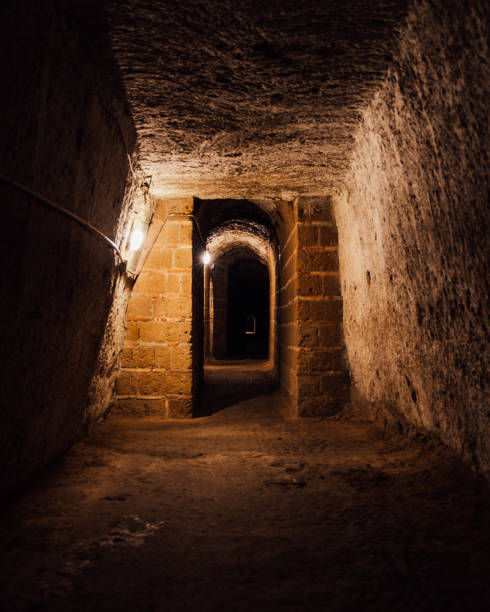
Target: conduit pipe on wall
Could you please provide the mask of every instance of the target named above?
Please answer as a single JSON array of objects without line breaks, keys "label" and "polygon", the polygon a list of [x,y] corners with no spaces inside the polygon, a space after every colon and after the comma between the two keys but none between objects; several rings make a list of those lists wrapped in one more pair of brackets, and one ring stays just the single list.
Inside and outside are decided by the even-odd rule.
[{"label": "conduit pipe on wall", "polygon": [[133,285],[136,281],[137,277],[129,271],[127,267],[128,261],[124,259],[120,249],[114,241],[92,224],[71,211],[49,199],[28,187],[0,173],[0,181],[25,193],[33,197],[37,201],[59,212],[93,233],[103,240],[114,250],[120,261],[118,266],[131,282]]},{"label": "conduit pipe on wall", "polygon": [[199,236],[202,245],[205,250],[206,244],[203,237],[199,223],[197,219],[194,214],[190,213],[168,213],[163,222],[159,232],[156,237],[156,239],[163,228],[169,217],[182,216],[191,219],[196,226]]},{"label": "conduit pipe on wall", "polygon": [[77,223],[93,232],[107,242],[114,250],[120,259],[122,264],[126,264],[119,248],[115,242],[97,228],[71,211],[59,205],[31,189],[8,177],[0,173],[0,181],[30,195],[40,202],[54,209],[77,222]]},{"label": "conduit pipe on wall", "polygon": [[[0,181],[29,195],[44,204],[66,216],[104,240],[115,252],[120,260],[120,265],[126,275],[134,284],[138,278],[140,273],[134,274],[127,269],[128,260],[124,259],[120,249],[114,241],[92,224],[71,211],[24,185],[0,173]],[[183,217],[190,218],[196,226],[202,246],[206,250],[206,244],[204,240],[198,220],[192,213],[169,213],[164,219],[160,228],[156,234],[147,252],[149,253],[161,232],[167,221],[171,217]],[[130,163],[130,169],[134,178],[136,178],[132,167]],[[140,272],[144,264],[144,259],[140,266]],[[148,228],[151,224],[151,219]]]}]

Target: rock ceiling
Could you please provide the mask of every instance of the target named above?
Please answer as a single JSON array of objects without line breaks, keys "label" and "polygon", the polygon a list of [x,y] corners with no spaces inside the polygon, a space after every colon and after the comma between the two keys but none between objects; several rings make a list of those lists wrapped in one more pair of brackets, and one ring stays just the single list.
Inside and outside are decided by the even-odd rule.
[{"label": "rock ceiling", "polygon": [[152,177],[153,192],[159,196],[240,197],[291,197],[296,194],[329,194],[340,186],[347,166],[355,128],[362,110],[383,78],[386,71],[406,2],[382,0],[110,0],[108,11],[112,44],[123,78],[138,134],[143,170]]}]

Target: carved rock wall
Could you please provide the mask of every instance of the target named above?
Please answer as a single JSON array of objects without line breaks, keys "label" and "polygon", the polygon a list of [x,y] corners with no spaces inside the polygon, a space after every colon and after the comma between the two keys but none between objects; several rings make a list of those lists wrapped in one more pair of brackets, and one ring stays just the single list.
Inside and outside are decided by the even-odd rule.
[{"label": "carved rock wall", "polygon": [[293,0],[201,0],[195,3],[172,0],[109,0],[107,4],[114,50],[121,69],[140,141],[145,172],[152,175],[155,194],[160,197],[244,198],[263,197],[291,199],[298,194],[329,194],[341,184],[348,168],[353,133],[363,109],[384,77],[395,42],[396,29],[405,11],[407,0],[313,0],[304,3]]},{"label": "carved rock wall", "polygon": [[[2,251],[0,340],[0,360],[2,367],[0,466],[1,494],[8,494],[77,440],[89,423],[105,412],[114,380],[117,343],[99,359],[109,313],[114,324],[112,335],[115,340],[129,290],[117,267],[118,260],[109,244],[65,216],[2,181],[0,188],[2,203]],[[120,243],[125,235],[130,200],[124,198],[128,172],[127,154],[133,151],[135,135],[102,21],[97,12],[85,13],[49,0],[42,3],[8,0],[1,6],[0,39],[5,84],[0,101],[2,145],[0,152],[0,172],[74,212]],[[119,306],[112,303],[117,294]]]},{"label": "carved rock wall", "polygon": [[489,155],[488,106],[490,79],[488,60],[488,3],[436,3],[417,0],[401,38],[399,51],[385,83],[365,112],[357,135],[349,181],[336,203],[347,350],[358,401],[390,421],[430,430],[489,476],[490,472],[490,419],[488,390],[489,290]]}]

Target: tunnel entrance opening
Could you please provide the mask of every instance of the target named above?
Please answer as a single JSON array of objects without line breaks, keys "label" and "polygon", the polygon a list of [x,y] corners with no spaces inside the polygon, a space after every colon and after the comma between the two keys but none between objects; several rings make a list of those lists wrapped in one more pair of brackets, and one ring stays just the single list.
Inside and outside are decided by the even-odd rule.
[{"label": "tunnel entrance opening", "polygon": [[209,414],[236,403],[270,391],[277,386],[273,328],[275,319],[275,293],[272,289],[274,285],[271,266],[242,244],[233,243],[231,249],[220,254],[204,270],[204,314],[203,327],[204,333],[203,374],[199,388],[199,414]]},{"label": "tunnel entrance opening", "polygon": [[276,308],[277,264],[275,235],[268,217],[249,201],[230,201],[228,208],[219,201],[198,201],[197,213],[205,238],[205,248],[210,257],[208,263],[202,262],[199,269],[196,265],[193,300],[194,338],[194,379],[198,398],[197,415],[211,414],[233,404],[270,391],[277,387]]}]

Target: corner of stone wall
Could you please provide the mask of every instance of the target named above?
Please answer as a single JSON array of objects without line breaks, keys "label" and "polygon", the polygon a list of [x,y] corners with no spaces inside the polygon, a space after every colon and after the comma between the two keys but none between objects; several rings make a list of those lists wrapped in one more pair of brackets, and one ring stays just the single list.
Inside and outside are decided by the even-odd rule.
[{"label": "corner of stone wall", "polygon": [[342,327],[342,300],[339,276],[337,231],[331,198],[324,196],[298,197],[294,203],[294,212],[291,226],[284,238],[281,251],[278,295],[280,334],[280,373],[282,389],[287,393],[298,416],[311,417],[326,417],[339,413],[350,402],[350,380],[347,366]]},{"label": "corner of stone wall", "polygon": [[[115,400],[117,408],[124,413],[132,415],[150,415],[173,418],[192,416],[192,275],[193,255],[192,250],[193,228],[192,220],[184,215],[193,213],[193,198],[158,201],[155,214],[164,224],[160,233],[149,253],[129,300],[126,318],[127,331],[122,356],[122,365],[117,382]],[[178,217],[166,217],[170,213],[184,213]]]},{"label": "corner of stone wall", "polygon": [[297,361],[298,395],[298,412],[300,416],[319,417],[331,416],[342,411],[350,399],[350,382],[346,361],[342,325],[342,315],[343,307],[339,274],[338,249],[338,238],[331,197],[302,197],[298,199],[297,282],[297,304],[298,332]]}]

